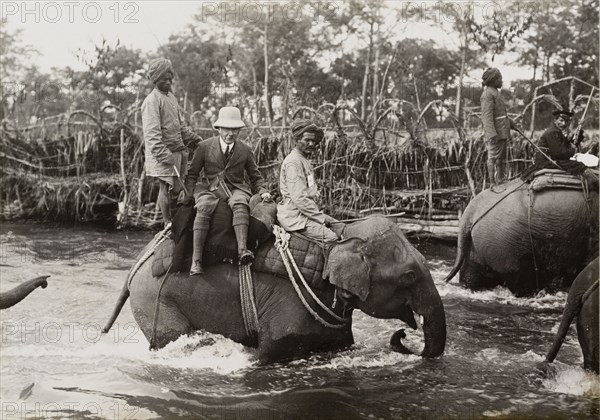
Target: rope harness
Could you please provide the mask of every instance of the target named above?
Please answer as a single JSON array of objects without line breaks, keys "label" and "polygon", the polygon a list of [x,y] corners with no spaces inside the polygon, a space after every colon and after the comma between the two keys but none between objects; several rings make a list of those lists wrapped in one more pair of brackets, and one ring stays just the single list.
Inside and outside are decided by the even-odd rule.
[{"label": "rope harness", "polygon": [[[314,293],[307,283],[295,261],[289,247],[290,234],[280,226],[274,225],[273,230],[275,237],[275,246],[281,257],[291,282],[297,295],[307,311],[320,323],[326,327],[331,328],[343,328],[347,326],[350,319],[349,317],[340,317],[328,308]],[[294,269],[303,287],[317,304],[331,317],[337,321],[336,323],[331,323],[322,318],[308,303],[294,278]],[[337,300],[337,291],[334,297],[334,307]]]},{"label": "rope harness", "polygon": [[533,211],[535,193],[533,191],[530,186],[528,190],[529,199],[528,214],[528,230],[531,247],[534,269],[536,285],[536,290],[539,290],[539,271],[536,258],[533,237],[531,227],[531,222]]},{"label": "rope harness", "polygon": [[249,264],[239,266],[239,277],[240,293],[242,314],[246,332],[250,338],[256,338],[259,328],[257,311],[254,296],[254,288],[252,274]]},{"label": "rope harness", "polygon": [[128,276],[127,281],[128,288],[130,288],[134,275],[138,272],[140,268],[154,253],[157,247],[163,242],[170,237],[171,226],[169,225],[166,227],[154,237],[150,247],[146,252],[138,261],[131,270]]},{"label": "rope harness", "polygon": [[153,320],[152,335],[149,342],[149,349],[154,351],[157,347],[156,346],[155,340],[158,321],[158,316],[160,303],[159,299],[162,288],[170,272],[172,265],[169,265],[167,271],[163,277],[159,286],[157,293]]}]

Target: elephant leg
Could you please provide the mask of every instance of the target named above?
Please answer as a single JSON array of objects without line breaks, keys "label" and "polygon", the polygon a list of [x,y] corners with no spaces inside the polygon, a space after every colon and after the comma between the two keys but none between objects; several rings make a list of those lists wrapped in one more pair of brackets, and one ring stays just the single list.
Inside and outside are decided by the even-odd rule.
[{"label": "elephant leg", "polygon": [[461,268],[460,272],[459,283],[464,284],[465,287],[471,290],[478,290],[490,288],[495,286],[494,282],[483,274],[481,269],[468,258],[464,262]]},{"label": "elephant leg", "polygon": [[[519,263],[519,268],[518,272],[508,274],[505,278],[504,285],[517,297],[531,296],[548,285],[543,281],[547,277],[547,273],[540,269],[536,272],[536,264],[533,259],[532,255],[528,254],[522,258]],[[541,266],[538,260],[537,267]]]},{"label": "elephant leg", "polygon": [[259,334],[258,354],[259,363],[264,364],[304,357],[308,354],[314,352],[339,351],[352,345],[354,341],[350,325],[341,329],[336,329],[324,327],[319,324],[306,313],[300,312],[294,312],[293,318],[290,312],[282,310],[282,317],[269,322],[262,322]]},{"label": "elephant leg", "polygon": [[188,334],[195,330],[187,318],[183,315],[179,309],[163,302],[160,302],[158,310],[158,316],[156,320],[156,330],[154,333],[154,306],[148,311],[143,312],[139,311],[135,312],[134,315],[144,334],[150,343],[151,349],[158,349],[179,338],[180,336]]}]

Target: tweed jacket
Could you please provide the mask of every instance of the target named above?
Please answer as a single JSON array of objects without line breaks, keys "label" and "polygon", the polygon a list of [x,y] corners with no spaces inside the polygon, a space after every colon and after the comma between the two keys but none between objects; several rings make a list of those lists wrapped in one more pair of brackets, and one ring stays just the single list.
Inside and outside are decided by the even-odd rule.
[{"label": "tweed jacket", "polygon": [[[251,195],[267,193],[263,177],[258,169],[253,152],[249,146],[239,140],[235,142],[230,159],[226,161],[219,143],[219,136],[215,136],[199,143],[196,149],[187,175],[186,186],[190,194],[215,191],[219,186],[219,180],[224,181],[230,189],[239,189]],[[245,179],[246,173],[249,181],[249,186]]]},{"label": "tweed jacket", "polygon": [[507,114],[506,106],[499,92],[496,88],[489,86],[484,86],[481,98],[481,116],[484,132],[484,137],[486,141],[495,136],[499,139],[510,139],[510,129],[513,125]]}]

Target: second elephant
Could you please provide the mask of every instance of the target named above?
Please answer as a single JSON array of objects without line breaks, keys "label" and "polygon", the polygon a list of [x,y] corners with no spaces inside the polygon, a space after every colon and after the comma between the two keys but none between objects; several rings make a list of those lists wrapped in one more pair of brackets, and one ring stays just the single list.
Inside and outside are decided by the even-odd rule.
[{"label": "second elephant", "polygon": [[491,288],[500,285],[506,286],[517,296],[530,295],[544,288],[556,289],[569,286],[577,275],[598,251],[598,191],[590,191],[588,198],[581,189],[559,188],[533,191],[529,184],[517,179],[507,183],[504,193],[497,193],[491,190],[484,190],[470,202],[460,220],[456,261],[446,281],[450,280],[460,271],[460,283],[471,289]]}]

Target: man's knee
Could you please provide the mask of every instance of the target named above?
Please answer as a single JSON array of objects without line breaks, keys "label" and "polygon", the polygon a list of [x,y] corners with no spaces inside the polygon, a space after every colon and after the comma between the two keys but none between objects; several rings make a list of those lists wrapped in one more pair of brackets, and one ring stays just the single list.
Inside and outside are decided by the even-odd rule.
[{"label": "man's knee", "polygon": [[339,239],[337,234],[331,230],[327,228],[324,228],[323,242],[327,243],[331,243],[339,241],[337,240]]}]

